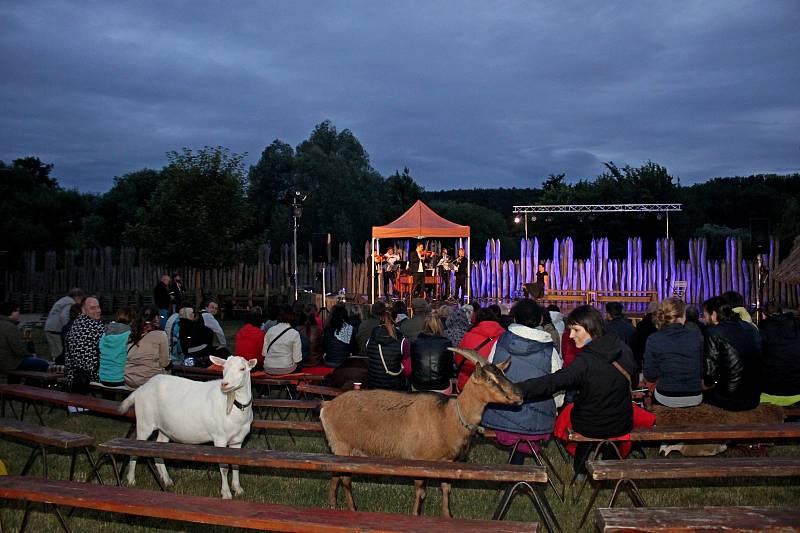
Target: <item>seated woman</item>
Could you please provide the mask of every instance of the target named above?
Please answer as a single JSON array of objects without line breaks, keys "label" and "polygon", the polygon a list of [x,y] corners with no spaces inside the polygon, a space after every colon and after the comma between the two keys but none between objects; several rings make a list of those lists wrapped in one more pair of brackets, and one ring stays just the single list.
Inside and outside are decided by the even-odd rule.
[{"label": "seated woman", "polygon": [[159,326],[160,322],[159,310],[154,306],[149,306],[140,310],[133,321],[128,342],[128,355],[125,367],[125,384],[130,387],[137,388],[144,384],[152,377],[159,374],[166,373],[166,369],[171,363],[169,355],[168,342],[166,334]]},{"label": "seated woman", "polygon": [[657,331],[649,336],[645,346],[643,371],[645,380],[656,384],[653,400],[667,407],[681,408],[699,405],[702,401],[703,347],[704,339],[699,330],[685,327],[686,304],[680,299],[674,297],[663,300],[654,315],[654,319]]},{"label": "seated woman", "polygon": [[258,362],[253,370],[262,370],[264,365],[263,345],[266,334],[260,329],[263,322],[262,308],[256,306],[249,310],[245,323],[236,334],[235,339],[235,355],[242,357],[247,360],[256,359]]},{"label": "seated woman", "polygon": [[173,364],[180,365],[184,365],[184,360],[187,355],[195,318],[193,307],[184,306],[168,318],[164,330],[167,335],[170,354],[170,358]]},{"label": "seated woman", "polygon": [[[631,431],[633,424],[633,413],[631,397],[631,376],[637,367],[630,349],[614,332],[606,332],[603,317],[594,307],[583,305],[573,310],[566,319],[566,324],[570,331],[570,336],[582,351],[569,367],[544,376],[523,381],[519,385],[526,402],[548,400],[559,391],[573,389],[577,391],[571,414],[571,424],[576,431],[588,437],[605,439],[623,436]],[[578,443],[574,463],[575,474],[586,474],[585,462],[594,447],[592,443]]]},{"label": "seated woman", "polygon": [[300,334],[294,329],[295,317],[292,308],[285,305],[280,308],[277,317],[277,323],[271,327],[265,334],[262,351],[264,371],[275,375],[289,374],[295,371],[298,365],[302,360],[302,355]]},{"label": "seated woman", "polygon": [[[511,312],[512,323],[495,344],[489,359],[494,365],[511,359],[511,365],[506,371],[506,376],[512,381],[517,382],[549,375],[561,368],[561,359],[554,347],[551,334],[541,327],[544,310],[532,299],[523,299],[516,303]],[[520,440],[532,442],[548,439],[553,430],[556,417],[556,403],[552,395],[535,401],[528,401],[520,406],[509,406],[489,405],[484,412],[481,424],[497,430],[497,440],[501,445],[513,446]],[[510,460],[511,464],[524,464],[524,454],[532,452],[526,443],[518,448]],[[559,406],[563,401],[563,397],[559,397]]]},{"label": "seated woman", "polygon": [[[498,318],[495,313],[487,308],[479,310],[476,314],[476,324],[465,333],[458,347],[475,350],[487,360],[500,336],[507,331],[499,323]],[[456,353],[455,360],[458,370],[457,387],[461,392],[475,369],[475,364]]]},{"label": "seated woman", "polygon": [[703,303],[705,320],[708,325],[705,343],[704,384],[705,388],[703,402],[731,411],[741,411],[753,409],[760,403],[760,387],[761,339],[758,329],[751,324],[742,320],[733,310],[726,300],[720,297],[714,297]]},{"label": "seated woman", "polygon": [[324,354],[323,339],[322,331],[319,327],[313,314],[309,314],[308,308],[304,308],[297,316],[297,324],[295,328],[300,334],[301,338],[302,358],[302,365],[305,367],[311,367],[321,365],[323,361]]},{"label": "seated woman", "polygon": [[344,304],[335,304],[332,309],[329,320],[324,330],[324,345],[325,349],[324,364],[329,367],[337,367],[352,354],[353,334],[353,327],[348,321],[348,317],[346,308]]},{"label": "seated woman", "polygon": [[452,346],[451,341],[443,336],[443,326],[437,312],[433,312],[425,318],[423,329],[415,340],[411,341],[411,378],[412,390],[437,392],[449,395],[452,391],[450,380],[453,375],[453,352],[447,349]]},{"label": "seated woman", "polygon": [[800,402],[800,322],[792,312],[783,312],[782,306],[775,304],[769,304],[766,308],[766,317],[759,325],[762,340],[763,362],[761,369],[761,403],[769,403],[785,406]]},{"label": "seated woman", "polygon": [[394,322],[393,313],[389,310],[385,310],[381,325],[374,328],[367,343],[368,373],[367,384],[369,388],[378,389],[398,390],[403,391],[408,390],[407,379],[411,372],[410,363],[410,343],[402,335]]},{"label": "seated woman", "polygon": [[104,385],[112,387],[125,385],[125,369],[128,357],[128,342],[131,331],[130,324],[134,314],[125,306],[117,311],[115,320],[106,325],[104,332],[100,340],[100,365],[99,372],[100,382]]}]

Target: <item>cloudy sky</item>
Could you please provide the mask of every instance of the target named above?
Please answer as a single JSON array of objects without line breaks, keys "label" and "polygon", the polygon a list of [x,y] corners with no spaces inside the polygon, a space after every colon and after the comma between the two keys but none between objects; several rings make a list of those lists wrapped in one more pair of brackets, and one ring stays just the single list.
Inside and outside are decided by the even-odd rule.
[{"label": "cloudy sky", "polygon": [[276,138],[297,146],[321,120],[330,119],[338,129],[350,128],[369,152],[373,166],[385,176],[407,165],[418,182],[428,189],[494,186],[538,186],[548,174],[565,172],[571,181],[598,175],[605,161],[638,166],[649,159],[664,165],[685,184],[718,176],[797,172],[800,167],[800,4],[797,0],[597,1],[358,2],[178,1],[143,2],[0,0],[0,161],[33,155],[53,164],[60,184],[86,191],[106,191],[115,177],[144,167],[161,168],[168,150],[217,144],[248,155],[249,164]]}]

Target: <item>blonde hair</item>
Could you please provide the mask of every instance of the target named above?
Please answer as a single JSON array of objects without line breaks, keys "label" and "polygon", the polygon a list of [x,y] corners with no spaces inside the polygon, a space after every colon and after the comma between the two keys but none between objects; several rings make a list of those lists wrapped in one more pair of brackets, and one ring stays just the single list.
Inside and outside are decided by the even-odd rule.
[{"label": "blonde hair", "polygon": [[654,321],[657,328],[661,329],[667,325],[674,323],[685,316],[686,308],[686,304],[680,298],[674,297],[665,299],[661,302],[658,309],[654,315]]},{"label": "blonde hair", "polygon": [[433,334],[438,336],[442,336],[444,331],[444,327],[442,321],[439,317],[438,312],[433,312],[427,316],[424,321],[423,328],[424,332]]},{"label": "blonde hair", "polygon": [[179,310],[179,317],[187,319],[194,320],[194,309],[191,307],[186,306],[188,307],[184,307]]}]

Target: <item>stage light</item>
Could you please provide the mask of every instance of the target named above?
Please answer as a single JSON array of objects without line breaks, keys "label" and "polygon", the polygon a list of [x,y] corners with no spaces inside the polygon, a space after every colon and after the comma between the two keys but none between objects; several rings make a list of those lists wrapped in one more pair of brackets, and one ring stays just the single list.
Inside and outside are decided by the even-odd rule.
[{"label": "stage light", "polygon": [[514,222],[518,224],[521,220],[519,216],[515,216],[514,221]]}]

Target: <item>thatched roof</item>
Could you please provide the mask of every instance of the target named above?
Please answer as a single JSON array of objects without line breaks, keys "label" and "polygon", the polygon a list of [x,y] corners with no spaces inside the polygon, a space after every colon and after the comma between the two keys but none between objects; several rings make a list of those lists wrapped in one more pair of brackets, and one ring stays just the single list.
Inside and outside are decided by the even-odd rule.
[{"label": "thatched roof", "polygon": [[800,236],[795,238],[795,240],[790,255],[783,261],[780,264],[773,273],[774,279],[779,282],[791,284],[796,284],[800,283]]}]

